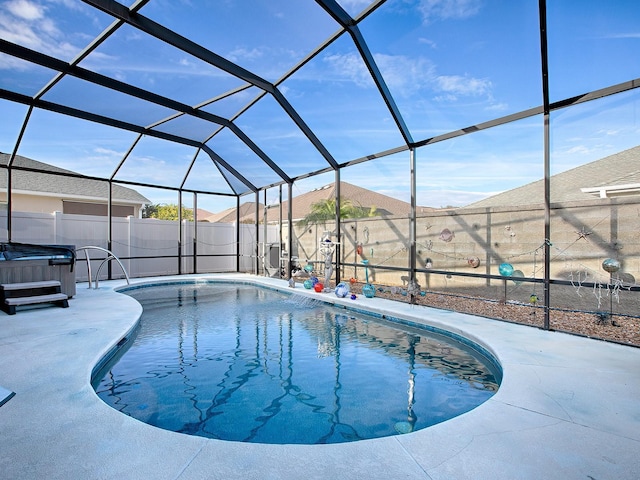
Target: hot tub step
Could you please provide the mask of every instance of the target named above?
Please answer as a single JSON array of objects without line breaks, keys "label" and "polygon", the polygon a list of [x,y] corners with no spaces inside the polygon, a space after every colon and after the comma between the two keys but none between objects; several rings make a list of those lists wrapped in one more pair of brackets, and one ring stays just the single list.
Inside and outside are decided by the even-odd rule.
[{"label": "hot tub step", "polygon": [[68,296],[61,292],[61,285],[59,281],[52,280],[50,281],[26,282],[0,285],[0,308],[8,314],[12,315],[16,313],[16,307],[26,305],[44,303],[53,303],[64,308],[68,307]]},{"label": "hot tub step", "polygon": [[39,288],[60,287],[61,283],[56,280],[49,280],[47,281],[25,282],[21,283],[1,284],[0,287],[1,288],[6,291],[13,290],[19,290]]}]

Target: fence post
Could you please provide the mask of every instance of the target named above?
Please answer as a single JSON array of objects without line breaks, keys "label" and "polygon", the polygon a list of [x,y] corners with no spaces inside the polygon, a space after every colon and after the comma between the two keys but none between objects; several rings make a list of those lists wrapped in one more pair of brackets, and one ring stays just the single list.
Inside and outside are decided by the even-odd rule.
[{"label": "fence post", "polygon": [[130,275],[132,275],[132,271],[131,266],[133,236],[134,224],[136,217],[132,216],[127,216],[127,233],[128,237],[127,248],[127,269]]},{"label": "fence post", "polygon": [[62,212],[58,211],[53,212],[54,216],[54,244],[60,244],[63,236],[62,216]]}]

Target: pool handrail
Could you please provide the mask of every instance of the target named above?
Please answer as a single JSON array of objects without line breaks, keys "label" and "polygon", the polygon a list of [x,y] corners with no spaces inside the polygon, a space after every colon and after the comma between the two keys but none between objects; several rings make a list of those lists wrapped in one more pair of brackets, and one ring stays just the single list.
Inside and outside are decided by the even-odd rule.
[{"label": "pool handrail", "polygon": [[125,276],[126,281],[128,286],[130,284],[130,280],[127,272],[123,264],[115,254],[109,250],[101,247],[89,245],[76,248],[76,252],[81,250],[85,252],[87,262],[88,274],[88,288],[91,289],[92,285],[91,275],[92,277],[91,268],[91,261],[88,251],[92,249],[101,251],[107,254],[107,257],[103,260],[98,269],[96,273],[95,284],[95,289],[98,289],[99,281],[99,275],[102,268],[105,263],[109,261],[114,260],[119,264]]}]

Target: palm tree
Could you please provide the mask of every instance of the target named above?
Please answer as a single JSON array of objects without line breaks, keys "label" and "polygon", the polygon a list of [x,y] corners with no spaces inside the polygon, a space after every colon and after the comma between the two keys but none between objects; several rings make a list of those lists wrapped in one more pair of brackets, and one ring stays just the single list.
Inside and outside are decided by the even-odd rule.
[{"label": "palm tree", "polygon": [[[311,205],[309,213],[302,219],[297,224],[304,227],[310,224],[324,223],[335,219],[336,215],[336,202],[335,198],[329,198],[318,201]],[[355,206],[349,199],[340,199],[340,219],[351,218],[359,218],[375,215],[375,207],[369,209],[359,206]]]}]

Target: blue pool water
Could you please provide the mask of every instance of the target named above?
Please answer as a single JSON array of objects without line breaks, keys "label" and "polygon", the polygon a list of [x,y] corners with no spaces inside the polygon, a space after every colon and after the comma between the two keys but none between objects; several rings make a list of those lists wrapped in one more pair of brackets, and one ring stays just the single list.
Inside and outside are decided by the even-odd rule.
[{"label": "blue pool water", "polygon": [[126,291],[143,305],[143,316],[135,339],[94,377],[94,387],[101,399],[117,410],[157,427],[187,434],[234,441],[281,444],[318,444],[348,442],[416,431],[467,412],[490,398],[498,389],[501,374],[495,363],[464,343],[451,338],[286,293],[243,284],[213,283],[164,285]]}]

